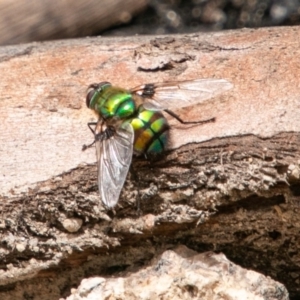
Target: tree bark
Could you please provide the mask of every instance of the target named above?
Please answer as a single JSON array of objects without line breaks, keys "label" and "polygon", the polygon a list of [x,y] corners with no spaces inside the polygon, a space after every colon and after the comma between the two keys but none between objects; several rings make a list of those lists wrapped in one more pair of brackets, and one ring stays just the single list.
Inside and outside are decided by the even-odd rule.
[{"label": "tree bark", "polygon": [[[300,110],[300,58],[299,27],[252,29],[206,34],[181,35],[164,37],[93,38],[12,46],[0,48],[0,68],[2,76],[0,84],[0,114],[1,118],[0,153],[1,269],[2,299],[17,299],[21,295],[29,295],[34,298],[53,299],[68,295],[72,286],[77,285],[83,277],[98,274],[114,274],[129,265],[140,265],[147,262],[154,254],[180,242],[197,251],[223,251],[229,258],[243,266],[257,270],[286,284],[292,296],[299,292],[299,238],[300,218],[299,214]],[[144,83],[194,79],[197,78],[220,78],[228,80],[234,85],[233,89],[198,105],[176,111],[184,120],[200,120],[216,117],[216,122],[197,126],[184,126],[171,119],[171,148],[161,157],[155,159],[133,158],[133,171],[129,174],[117,207],[109,212],[102,206],[98,192],[94,150],[81,151],[82,145],[91,142],[93,137],[85,123],[97,119],[85,105],[85,92],[89,83],[109,81],[116,85],[130,88]],[[138,199],[140,210],[136,205]]]}]

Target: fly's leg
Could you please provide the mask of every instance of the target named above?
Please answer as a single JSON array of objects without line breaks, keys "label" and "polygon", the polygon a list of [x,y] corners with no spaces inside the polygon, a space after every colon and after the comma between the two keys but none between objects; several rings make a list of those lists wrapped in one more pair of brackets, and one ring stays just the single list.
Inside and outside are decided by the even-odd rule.
[{"label": "fly's leg", "polygon": [[214,117],[206,120],[194,121],[186,121],[182,120],[179,116],[172,111],[167,109],[164,110],[164,111],[181,123],[184,124],[203,124],[213,122],[215,122],[215,118]]},{"label": "fly's leg", "polygon": [[94,140],[91,144],[85,145],[85,143],[82,147],[82,151],[84,151],[89,148],[93,146],[95,144],[96,140]]},{"label": "fly's leg", "polygon": [[90,122],[88,123],[87,124],[89,128],[92,132],[95,136],[95,129],[90,126],[96,126],[97,124],[97,122]]},{"label": "fly's leg", "polygon": [[102,141],[111,138],[115,133],[116,132],[114,127],[110,126],[109,126],[102,132],[96,133],[94,128],[91,127],[93,126],[97,126],[98,123],[96,122],[92,122],[88,123],[89,130],[91,130],[94,135],[94,140],[91,144],[87,145],[83,145],[82,150],[83,151],[84,151],[94,145],[97,141]]},{"label": "fly's leg", "polygon": [[96,141],[96,136],[94,127],[93,129],[92,126],[96,126],[97,124],[97,122],[90,122],[87,124],[89,128],[95,137],[94,141],[91,144],[87,145],[84,144],[82,147],[82,151],[84,151],[89,148],[93,146],[94,145]]}]

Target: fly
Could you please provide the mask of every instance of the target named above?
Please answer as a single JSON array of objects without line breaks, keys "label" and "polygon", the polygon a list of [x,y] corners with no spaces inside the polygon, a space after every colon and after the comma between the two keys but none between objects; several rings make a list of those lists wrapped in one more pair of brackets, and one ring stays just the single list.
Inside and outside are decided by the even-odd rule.
[{"label": "fly", "polygon": [[108,81],[90,85],[87,93],[86,102],[87,107],[95,111],[99,117],[98,122],[87,123],[94,136],[94,141],[89,145],[83,145],[83,151],[95,144],[97,158],[99,194],[104,205],[109,208],[114,207],[118,202],[120,194],[130,167],[133,155],[160,153],[165,150],[169,137],[169,124],[162,112],[166,112],[183,124],[200,124],[214,121],[214,118],[200,121],[185,121],[175,114],[172,110],[203,102],[234,87],[231,83],[223,79],[197,79],[195,80],[148,84],[142,85],[129,90],[113,86]]}]

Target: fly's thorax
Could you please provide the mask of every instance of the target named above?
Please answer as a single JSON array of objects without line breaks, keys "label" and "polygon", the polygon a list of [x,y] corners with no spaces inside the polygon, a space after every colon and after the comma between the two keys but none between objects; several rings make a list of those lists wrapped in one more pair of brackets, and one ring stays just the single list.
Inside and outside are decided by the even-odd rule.
[{"label": "fly's thorax", "polygon": [[136,110],[135,103],[131,95],[131,93],[125,90],[112,87],[111,88],[105,89],[102,93],[97,104],[97,109],[101,116],[106,119],[115,117],[116,118],[124,119],[132,116]]},{"label": "fly's thorax", "polygon": [[162,113],[158,111],[153,111],[147,110],[140,106],[137,115],[133,118],[129,120],[134,130],[134,152],[137,154],[157,154],[163,152],[165,149],[168,141],[169,131],[169,127],[168,123],[166,119]]},{"label": "fly's thorax", "polygon": [[106,119],[113,118],[122,119],[130,117],[135,113],[136,109],[136,105],[131,93],[124,89],[112,86],[109,82],[104,82],[97,85],[91,85],[91,89],[87,96],[87,105],[92,109],[96,111],[102,118]]}]

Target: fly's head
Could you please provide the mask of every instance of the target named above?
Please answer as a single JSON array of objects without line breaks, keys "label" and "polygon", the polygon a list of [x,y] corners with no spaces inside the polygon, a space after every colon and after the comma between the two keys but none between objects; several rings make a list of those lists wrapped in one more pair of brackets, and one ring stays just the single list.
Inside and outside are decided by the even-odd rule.
[{"label": "fly's head", "polygon": [[87,92],[86,100],[86,104],[88,108],[93,109],[95,109],[99,98],[104,89],[112,85],[108,82],[102,82],[100,83],[96,83],[89,85]]}]

